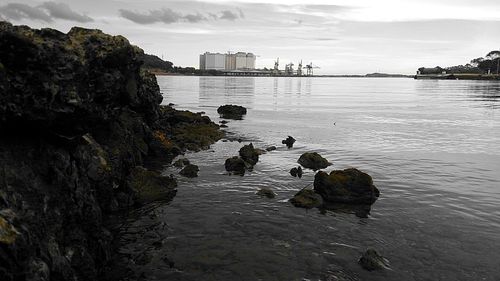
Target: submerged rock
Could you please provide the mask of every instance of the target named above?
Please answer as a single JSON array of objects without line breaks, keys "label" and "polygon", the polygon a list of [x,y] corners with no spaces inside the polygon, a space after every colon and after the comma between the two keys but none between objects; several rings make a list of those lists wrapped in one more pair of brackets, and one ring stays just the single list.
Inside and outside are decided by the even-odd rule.
[{"label": "submerged rock", "polygon": [[314,170],[323,169],[333,164],[331,163],[316,152],[306,152],[301,155],[297,162],[301,165],[306,168],[309,168]]},{"label": "submerged rock", "polygon": [[160,200],[165,200],[173,198],[176,193],[177,182],[174,178],[161,176],[158,172],[148,170],[142,167],[137,166],[131,173],[129,183],[131,188],[136,191],[137,202],[143,203]]},{"label": "submerged rock", "polygon": [[193,178],[198,176],[199,168],[197,165],[189,164],[187,165],[178,173],[184,176],[189,178]]},{"label": "submerged rock", "polygon": [[296,140],[291,136],[288,136],[287,139],[283,140],[282,139],[282,144],[284,144],[288,147],[286,148],[292,148]]},{"label": "submerged rock", "polygon": [[275,198],[276,194],[269,188],[264,188],[266,187],[262,188],[257,192],[257,196],[258,195],[272,199],[273,198]]},{"label": "submerged rock", "polygon": [[295,194],[293,198],[289,200],[295,207],[308,208],[320,207],[323,203],[323,200],[321,196],[310,189],[302,189],[296,194]]},{"label": "submerged rock", "polygon": [[379,191],[373,184],[371,176],[354,168],[350,168],[343,170],[335,170],[328,174],[326,172],[320,171],[315,175],[314,184],[314,190],[323,197],[324,201],[354,204],[373,204],[379,196]]},{"label": "submerged rock", "polygon": [[252,143],[251,143],[248,145],[243,146],[239,151],[239,154],[241,158],[251,166],[254,167],[252,166],[256,165],[259,160],[259,153],[254,147]]},{"label": "submerged rock", "polygon": [[276,146],[269,146],[271,147],[267,147],[265,150],[269,152],[272,151],[276,150],[277,149]]},{"label": "submerged rock", "polygon": [[222,118],[229,119],[241,120],[243,115],[246,115],[247,111],[246,107],[235,105],[223,105],[218,108],[217,111],[221,116]]},{"label": "submerged rock", "polygon": [[368,249],[362,256],[359,260],[358,263],[365,269],[369,271],[385,269],[389,268],[389,266],[388,262],[385,258],[378,254],[376,250],[372,249]]},{"label": "submerged rock", "polygon": [[225,167],[226,171],[231,172],[234,174],[243,176],[245,174],[246,166],[245,161],[241,158],[237,156],[235,156],[230,158],[226,159],[225,163]]},{"label": "submerged rock", "polygon": [[297,167],[295,167],[291,169],[289,173],[294,177],[298,177],[301,178],[303,173],[303,171],[301,167],[299,166]]}]

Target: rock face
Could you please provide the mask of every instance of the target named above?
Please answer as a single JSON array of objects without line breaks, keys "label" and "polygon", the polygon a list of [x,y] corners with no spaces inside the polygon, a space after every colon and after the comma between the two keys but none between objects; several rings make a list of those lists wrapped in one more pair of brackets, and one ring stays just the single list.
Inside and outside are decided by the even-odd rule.
[{"label": "rock face", "polygon": [[175,180],[160,176],[157,172],[140,167],[151,157],[159,157],[168,162],[184,150],[187,142],[200,147],[208,145],[220,136],[217,125],[201,115],[178,112],[171,108],[159,106],[162,100],[155,76],[140,70],[141,62],[138,57],[142,50],[130,44],[124,37],[107,35],[98,30],[73,28],[67,34],[51,29],[35,30],[25,26],[15,26],[0,21],[0,280],[97,280],[105,263],[111,258],[113,236],[103,222],[112,212],[151,200],[172,198],[175,193]]},{"label": "rock face", "polygon": [[314,184],[314,190],[323,197],[324,201],[355,204],[373,204],[379,196],[379,191],[373,184],[371,176],[354,168],[350,168],[343,170],[335,170],[328,174],[326,172],[320,171],[315,175]]},{"label": "rock face", "polygon": [[223,105],[218,108],[217,111],[221,116],[222,118],[229,119],[241,120],[243,115],[246,115],[247,111],[246,107],[235,105]]},{"label": "rock face", "polygon": [[259,160],[259,156],[260,154],[258,150],[254,148],[253,144],[251,143],[248,145],[243,146],[239,151],[239,154],[241,158],[251,166],[252,166],[256,165]]},{"label": "rock face", "polygon": [[282,144],[284,144],[288,147],[286,148],[292,148],[294,143],[295,143],[296,140],[291,136],[288,136],[287,139],[283,140],[282,139]]},{"label": "rock face", "polygon": [[319,207],[323,204],[323,200],[321,196],[310,189],[302,189],[296,194],[294,196],[290,201],[294,206],[304,208],[312,208]]},{"label": "rock face", "polygon": [[197,165],[189,164],[187,165],[178,173],[184,176],[189,178],[193,178],[198,176],[199,169]]},{"label": "rock face", "polygon": [[231,172],[234,174],[243,176],[244,175],[246,170],[246,166],[245,161],[241,158],[237,156],[236,156],[226,159],[225,163],[225,167],[226,171]]},{"label": "rock face", "polygon": [[359,260],[358,263],[365,269],[369,271],[378,270],[389,268],[388,261],[380,255],[378,254],[376,250],[372,249],[368,249],[362,256]]},{"label": "rock face", "polygon": [[302,154],[298,160],[297,162],[301,165],[306,168],[309,168],[315,170],[322,169],[332,165],[330,162],[317,153],[315,152],[307,152],[303,154]]}]

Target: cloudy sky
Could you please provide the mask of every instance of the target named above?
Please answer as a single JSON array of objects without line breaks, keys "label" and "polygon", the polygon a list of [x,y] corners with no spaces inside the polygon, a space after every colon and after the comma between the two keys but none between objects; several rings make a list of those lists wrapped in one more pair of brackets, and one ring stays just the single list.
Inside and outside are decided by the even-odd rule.
[{"label": "cloudy sky", "polygon": [[278,56],[283,64],[292,61],[296,64],[300,60],[321,66],[316,74],[360,74],[379,72],[412,74],[420,66],[446,66],[466,63],[473,58],[483,56],[491,50],[500,49],[500,1],[496,0],[294,0],[279,1],[249,0],[230,1],[216,0],[194,1],[138,0],[0,0],[0,19],[7,20],[15,24],[26,24],[35,28],[50,27],[66,32],[74,25],[100,29],[107,33],[125,35],[132,43],[141,47],[147,52],[171,61],[176,65],[198,67],[199,54],[207,51],[216,52],[239,51],[252,52],[258,55],[257,67],[271,67]]}]

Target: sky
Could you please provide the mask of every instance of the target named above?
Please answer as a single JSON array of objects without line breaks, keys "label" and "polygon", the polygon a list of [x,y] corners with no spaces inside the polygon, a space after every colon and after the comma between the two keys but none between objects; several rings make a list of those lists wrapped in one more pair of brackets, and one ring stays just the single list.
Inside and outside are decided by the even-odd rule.
[{"label": "sky", "polygon": [[196,1],[192,0],[54,0],[0,0],[0,19],[37,28],[50,27],[66,32],[73,26],[96,28],[113,35],[123,35],[146,52],[173,62],[176,66],[189,66],[198,67],[199,54],[206,52],[251,52],[257,55],[257,68],[272,68],[278,56],[283,69],[286,63],[292,62],[297,66],[298,62],[311,63],[319,67],[314,74],[363,74],[376,72],[412,74],[421,66],[447,66],[465,64],[474,58],[485,56],[489,51],[500,49],[500,0],[305,0],[301,1],[291,0],[282,1],[246,0],[233,1],[213,0]]}]

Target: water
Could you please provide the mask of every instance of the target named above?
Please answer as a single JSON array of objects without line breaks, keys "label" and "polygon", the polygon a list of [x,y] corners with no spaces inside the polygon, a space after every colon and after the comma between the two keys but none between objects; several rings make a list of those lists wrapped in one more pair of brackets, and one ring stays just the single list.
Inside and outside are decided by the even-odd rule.
[{"label": "water", "polygon": [[[243,121],[230,121],[227,131],[244,142],[217,142],[211,150],[185,155],[200,167],[199,177],[194,179],[179,178],[178,194],[170,204],[159,204],[142,211],[124,227],[123,245],[120,251],[132,257],[134,273],[147,280],[499,280],[500,216],[500,83],[484,81],[430,81],[406,79],[194,77],[170,76],[157,78],[166,103],[174,102],[176,108],[203,111],[216,122],[220,120],[215,110],[221,104],[238,104],[248,107],[248,113]],[[302,153],[308,151],[316,151],[335,164],[327,170],[355,167],[371,175],[381,193],[368,218],[359,218],[349,212],[308,210],[293,207],[288,201],[299,189],[313,182],[314,172],[306,170],[303,179],[292,178],[288,173]],[[225,159],[238,153],[239,147],[250,142],[259,147],[278,146],[278,150],[262,155],[254,170],[243,177],[226,175],[223,165]],[[390,270],[370,272],[364,270],[356,263],[361,254],[371,246],[390,261]],[[275,199],[261,198],[254,193],[261,187],[270,187],[278,194]],[[298,139],[293,149],[285,149],[281,142],[288,134]],[[165,174],[178,173],[176,169],[167,167]]]}]

